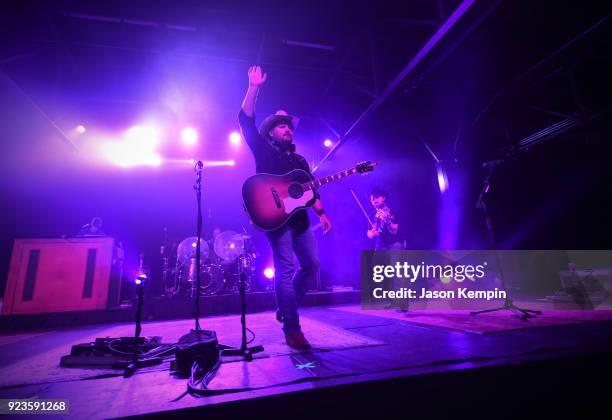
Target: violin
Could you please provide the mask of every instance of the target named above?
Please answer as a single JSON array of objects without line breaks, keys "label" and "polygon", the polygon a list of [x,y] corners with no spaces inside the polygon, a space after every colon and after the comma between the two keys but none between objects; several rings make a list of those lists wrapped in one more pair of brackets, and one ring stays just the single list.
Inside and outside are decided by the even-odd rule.
[{"label": "violin", "polygon": [[394,223],[395,219],[391,212],[389,208],[385,206],[384,208],[380,208],[376,210],[374,228],[380,232],[382,231],[384,227],[389,225],[390,223]]}]

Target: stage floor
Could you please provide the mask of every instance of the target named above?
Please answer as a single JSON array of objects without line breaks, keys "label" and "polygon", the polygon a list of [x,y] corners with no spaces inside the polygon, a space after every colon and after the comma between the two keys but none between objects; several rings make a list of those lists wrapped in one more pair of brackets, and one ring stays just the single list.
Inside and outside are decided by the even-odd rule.
[{"label": "stage floor", "polygon": [[[133,324],[126,323],[26,332],[0,336],[0,398],[60,398],[70,400],[70,418],[105,418],[169,412],[180,415],[215,408],[214,414],[236,413],[236,407],[246,407],[245,401],[285,396],[291,398],[302,391],[321,391],[333,403],[335,391],[352,384],[373,384],[371,391],[376,393],[376,384],[391,380],[399,383],[400,378],[419,378],[461,371],[475,371],[493,366],[513,366],[519,363],[559,360],[569,357],[608,354],[612,351],[612,311],[561,311],[547,310],[540,320],[517,321],[508,311],[474,318],[466,312],[411,311],[404,313],[393,311],[362,311],[358,305],[327,306],[301,309],[303,331],[313,345],[313,351],[297,352],[286,346],[274,312],[263,312],[249,315],[246,322],[256,335],[252,345],[262,344],[266,350],[252,362],[235,359],[225,359],[209,388],[219,393],[198,399],[186,393],[186,380],[171,376],[168,363],[140,370],[131,378],[123,378],[120,372],[107,369],[63,368],[59,366],[60,357],[69,353],[72,345],[92,341],[97,337],[117,337],[133,335]],[[238,346],[240,342],[240,318],[236,315],[203,318],[201,322],[202,328],[216,331],[222,344]],[[193,319],[143,323],[142,336],[161,336],[164,343],[174,343],[193,326]],[[250,417],[289,417],[279,411]],[[295,415],[307,412],[296,409]]]}]

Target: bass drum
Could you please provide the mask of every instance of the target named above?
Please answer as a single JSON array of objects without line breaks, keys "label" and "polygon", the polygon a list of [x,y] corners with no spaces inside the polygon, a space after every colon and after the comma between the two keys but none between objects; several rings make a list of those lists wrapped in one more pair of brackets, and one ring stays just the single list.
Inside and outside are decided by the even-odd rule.
[{"label": "bass drum", "polygon": [[217,294],[224,289],[224,274],[223,270],[220,266],[212,264],[208,264],[203,267],[201,273],[201,295],[205,295],[207,296]]}]

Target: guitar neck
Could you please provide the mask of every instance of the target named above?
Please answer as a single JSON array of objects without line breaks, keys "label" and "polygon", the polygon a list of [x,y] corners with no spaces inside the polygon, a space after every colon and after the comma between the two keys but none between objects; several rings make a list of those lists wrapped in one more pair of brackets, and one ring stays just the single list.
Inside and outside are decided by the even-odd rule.
[{"label": "guitar neck", "polygon": [[354,174],[358,172],[356,167],[354,167],[349,169],[324,177],[302,184],[303,187],[307,190],[317,189],[323,185],[330,183],[330,182],[338,180]]}]

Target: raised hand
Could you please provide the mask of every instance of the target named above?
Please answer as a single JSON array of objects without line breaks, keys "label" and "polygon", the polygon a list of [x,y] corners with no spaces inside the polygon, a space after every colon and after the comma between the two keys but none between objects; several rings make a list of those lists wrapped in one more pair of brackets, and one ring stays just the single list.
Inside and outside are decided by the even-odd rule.
[{"label": "raised hand", "polygon": [[260,66],[251,66],[248,71],[249,82],[249,86],[259,86],[263,84],[267,79],[267,74],[262,72],[262,70]]},{"label": "raised hand", "polygon": [[242,109],[249,118],[254,116],[255,105],[257,98],[260,86],[267,80],[267,76],[264,72],[263,74],[260,66],[251,66],[248,71],[249,85],[244,99],[242,105]]}]

